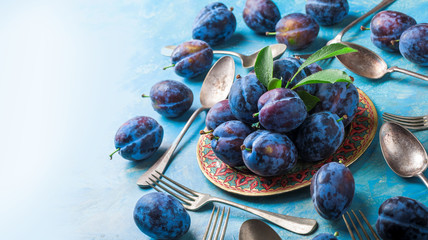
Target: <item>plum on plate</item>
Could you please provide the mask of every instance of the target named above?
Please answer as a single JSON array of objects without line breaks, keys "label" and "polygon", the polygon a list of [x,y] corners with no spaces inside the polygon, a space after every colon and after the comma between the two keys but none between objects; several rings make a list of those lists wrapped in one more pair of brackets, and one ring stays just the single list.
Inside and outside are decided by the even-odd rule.
[{"label": "plum on plate", "polygon": [[173,197],[167,194],[160,192],[153,192],[145,195],[138,200],[135,206],[133,214],[135,223],[143,233],[155,239],[175,239],[184,235],[188,230],[190,228],[191,220],[189,215],[181,203]]},{"label": "plum on plate", "polygon": [[247,0],[243,13],[243,17],[245,24],[257,33],[262,34],[266,32],[270,32],[275,30],[276,23],[280,20],[281,16],[278,8],[275,3],[270,0]]},{"label": "plum on plate", "polygon": [[348,15],[349,9],[349,5],[347,0],[307,0],[305,8],[307,14],[311,16],[321,25],[333,25],[340,22]]},{"label": "plum on plate", "polygon": [[118,130],[115,136],[114,142],[117,150],[114,152],[118,152],[122,157],[126,159],[136,161],[145,159],[149,157],[154,154],[161,144],[163,137],[163,128],[157,121],[150,117],[143,116],[139,116],[131,119],[124,123]]},{"label": "plum on plate", "polygon": [[355,184],[353,176],[350,170],[343,164],[335,162],[331,162],[326,164],[319,169],[313,177],[311,181],[310,189],[312,200],[316,210],[320,215],[322,217],[329,220],[334,220],[339,218],[350,206],[354,196],[355,188]]},{"label": "plum on plate", "polygon": [[[288,81],[292,78],[299,68],[303,62],[298,59],[291,57],[285,57],[287,58],[278,59],[274,61],[273,70],[273,77],[275,78],[282,79],[282,87],[286,86]],[[288,88],[291,88],[297,84],[301,80],[308,76],[308,70],[305,67],[305,71],[301,71],[288,86]],[[316,90],[316,84],[309,84],[296,88],[296,90],[303,90],[311,94],[314,94]]]},{"label": "plum on plate", "polygon": [[206,126],[208,130],[213,130],[221,124],[225,122],[233,120],[237,120],[236,118],[231,111],[229,104],[229,100],[225,99],[215,104],[208,112],[206,116],[206,121],[205,119]]},{"label": "plum on plate", "polygon": [[414,63],[424,66],[428,66],[428,23],[422,23],[413,26],[404,31],[401,36],[400,39],[399,49],[401,54],[408,60]]}]

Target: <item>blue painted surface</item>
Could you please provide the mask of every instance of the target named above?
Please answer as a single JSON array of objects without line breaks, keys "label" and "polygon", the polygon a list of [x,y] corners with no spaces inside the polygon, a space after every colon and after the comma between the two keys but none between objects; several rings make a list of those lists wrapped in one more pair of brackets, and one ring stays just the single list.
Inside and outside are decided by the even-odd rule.
[{"label": "blue painted surface", "polygon": [[[184,82],[193,90],[195,96],[192,111],[199,107],[198,96],[203,77],[189,80],[178,77],[172,69],[163,71],[162,67],[170,65],[170,60],[159,53],[163,45],[177,44],[190,39],[193,21],[200,9],[210,2],[190,0],[160,1],[138,0],[115,1],[111,0],[77,1],[18,0],[14,1],[0,1],[0,67],[1,145],[3,149],[0,164],[0,239],[148,239],[134,224],[132,214],[136,202],[143,194],[153,191],[140,189],[135,183],[138,178],[153,162],[155,158],[139,163],[132,163],[117,156],[110,162],[107,155],[114,151],[113,136],[122,123],[137,115],[153,116],[164,127],[165,135],[161,150],[165,150],[176,137],[191,113],[176,119],[168,119],[159,115],[151,108],[150,100],[140,98],[141,93],[148,93],[155,82],[172,79]],[[272,197],[252,198],[230,194],[219,189],[204,178],[196,162],[195,151],[199,130],[203,129],[205,114],[201,114],[186,134],[166,174],[194,189],[251,206],[280,213],[313,218],[319,222],[318,233],[339,231],[342,239],[350,239],[342,221],[332,222],[323,219],[315,212],[308,188]],[[350,167],[356,181],[356,193],[351,208],[363,210],[372,224],[376,222],[378,206],[389,197],[400,195],[413,198],[428,206],[428,190],[418,179],[404,179],[397,176],[388,168],[382,156],[377,135],[371,146],[359,160]],[[428,115],[428,83],[396,72],[379,80],[370,80],[354,75],[356,84],[372,99],[380,115],[385,112],[407,115]],[[227,6],[234,6],[237,20],[237,31],[228,43],[217,47],[246,54],[275,42],[275,38],[256,35],[243,23],[242,14],[245,0],[226,1]],[[311,52],[321,47],[347,24],[380,1],[368,0],[350,0],[350,14],[342,23],[331,27],[322,27],[315,43],[303,52]],[[419,67],[400,56],[382,51],[371,44],[369,32],[360,32],[357,26],[345,35],[344,40],[359,43],[370,48],[384,57],[388,64],[427,74],[428,68]],[[410,1],[399,0],[388,9],[401,11],[414,17],[418,23],[427,22],[428,0]],[[213,206],[209,205],[197,212],[189,212],[193,223],[183,239],[201,239]],[[238,239],[239,226],[247,219],[255,217],[240,210],[232,209],[226,239]],[[276,1],[282,16],[294,12],[304,12],[304,1]],[[283,239],[310,239],[314,236],[299,236],[275,227]],[[346,69],[336,60],[321,63],[324,68]],[[415,134],[428,149],[428,131]],[[248,72],[237,63],[236,73],[244,75]],[[287,51],[284,56],[290,56],[293,52]],[[369,18],[363,24],[369,26]]]}]

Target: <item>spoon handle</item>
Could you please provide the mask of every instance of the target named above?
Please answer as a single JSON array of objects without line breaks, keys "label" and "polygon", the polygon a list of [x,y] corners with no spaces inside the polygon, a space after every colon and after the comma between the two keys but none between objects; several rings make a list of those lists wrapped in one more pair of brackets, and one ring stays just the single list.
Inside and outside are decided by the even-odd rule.
[{"label": "spoon handle", "polygon": [[213,50],[213,53],[216,54],[221,54],[232,55],[237,57],[242,58],[243,55],[235,52],[222,50]]},{"label": "spoon handle", "polygon": [[141,187],[147,187],[151,186],[147,183],[151,183],[151,180],[148,178],[153,178],[152,175],[159,176],[156,172],[163,173],[167,165],[171,158],[171,157],[182,138],[187,131],[190,126],[196,118],[200,112],[201,112],[207,108],[201,107],[194,112],[185,125],[182,130],[172,144],[162,156],[158,159],[154,165],[150,168],[138,179],[137,184]]},{"label": "spoon handle", "polygon": [[423,173],[419,173],[417,176],[421,179],[428,189],[428,180],[424,175]]},{"label": "spoon handle", "polygon": [[388,69],[389,72],[399,72],[415,77],[423,80],[428,81],[428,76],[424,75],[414,72],[401,68],[394,66]]},{"label": "spoon handle", "polygon": [[341,31],[332,41],[333,42],[340,42],[343,36],[349,29],[355,25],[360,22],[367,17],[377,11],[396,1],[397,0],[384,0],[368,12],[355,20],[352,22]]}]

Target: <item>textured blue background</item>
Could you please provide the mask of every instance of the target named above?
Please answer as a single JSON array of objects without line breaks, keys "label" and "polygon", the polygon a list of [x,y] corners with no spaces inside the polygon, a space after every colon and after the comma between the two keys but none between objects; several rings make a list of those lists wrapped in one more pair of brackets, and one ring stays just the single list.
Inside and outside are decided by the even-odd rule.
[{"label": "textured blue background", "polygon": [[[211,1],[192,0],[160,1],[138,0],[48,1],[2,0],[0,4],[0,103],[2,114],[0,122],[2,154],[0,161],[0,239],[148,239],[135,225],[132,216],[134,205],[142,195],[153,190],[142,190],[135,183],[139,176],[153,163],[154,159],[136,164],[116,156],[112,162],[107,157],[114,150],[113,137],[119,126],[131,117],[142,115],[154,117],[164,126],[165,134],[162,151],[170,145],[186,122],[191,112],[178,119],[168,119],[160,116],[152,109],[149,101],[140,97],[141,93],[147,93],[155,82],[167,79],[179,80],[187,84],[196,95],[192,110],[199,108],[198,96],[203,77],[191,80],[183,79],[175,75],[173,70],[162,71],[161,67],[169,65],[170,59],[159,54],[161,47],[190,40],[193,20],[201,8]],[[204,128],[204,112],[195,121],[180,145],[177,153],[166,173],[196,190],[252,206],[280,213],[313,218],[319,221],[318,233],[339,231],[343,239],[350,239],[342,221],[330,222],[323,219],[315,212],[307,188],[273,197],[250,198],[227,193],[217,188],[203,177],[196,162],[195,151],[199,130]],[[363,156],[350,167],[356,181],[356,192],[352,208],[363,210],[373,225],[376,221],[378,207],[387,198],[398,195],[414,198],[428,206],[428,191],[418,179],[404,179],[397,176],[388,168],[381,154],[377,135],[371,146]],[[371,80],[355,76],[355,84],[372,99],[380,115],[385,112],[407,115],[428,115],[428,83],[399,73],[393,73],[380,80]],[[233,6],[237,21],[237,31],[228,43],[218,47],[247,54],[275,42],[275,38],[255,35],[243,22],[242,13],[245,1],[224,1],[229,6]],[[381,0],[350,0],[350,15],[341,23],[332,27],[322,27],[315,43],[304,52],[311,52],[321,47],[348,23],[365,12]],[[374,47],[369,38],[369,32],[360,32],[357,26],[345,35],[344,40],[359,43],[375,51],[385,58],[389,66],[395,65],[428,75],[428,69],[416,66],[397,54],[386,53]],[[419,23],[427,22],[428,0],[409,1],[399,0],[388,8],[401,11],[414,17]],[[201,239],[212,205],[191,213],[192,223],[190,230],[182,239]],[[239,226],[247,219],[255,217],[240,210],[232,209],[226,239],[238,239]],[[276,1],[282,16],[294,12],[304,12],[304,1]],[[314,236],[299,236],[275,227],[283,239],[310,239]],[[346,69],[336,60],[321,63],[324,68]],[[427,149],[428,131],[415,133]],[[237,61],[236,74],[247,74]],[[294,54],[288,50],[283,56]],[[362,23],[368,26],[370,18]]]}]

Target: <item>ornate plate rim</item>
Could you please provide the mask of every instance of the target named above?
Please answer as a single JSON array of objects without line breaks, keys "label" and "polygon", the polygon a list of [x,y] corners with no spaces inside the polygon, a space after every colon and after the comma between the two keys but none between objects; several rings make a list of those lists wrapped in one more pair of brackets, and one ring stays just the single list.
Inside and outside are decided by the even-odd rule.
[{"label": "ornate plate rim", "polygon": [[[211,175],[209,175],[205,172],[201,162],[202,162],[200,157],[202,149],[200,146],[201,140],[205,137],[201,135],[197,142],[196,153],[197,161],[200,169],[204,176],[213,184],[223,190],[232,193],[245,196],[268,196],[280,194],[292,191],[309,186],[311,182],[310,180],[300,184],[297,184],[291,188],[268,192],[245,192],[237,190],[232,188],[228,188],[222,185],[211,179]],[[367,144],[360,148],[358,152],[353,156],[353,158],[345,163],[346,167],[350,165],[360,158],[369,147],[373,141],[377,131],[378,121],[378,116],[376,108],[371,100],[361,89],[357,88],[360,95],[364,95],[364,98],[359,97],[361,102],[361,99],[366,99],[366,105],[370,105],[370,109],[373,109],[373,126],[370,131],[368,138]],[[341,149],[344,143],[338,148]],[[247,173],[242,175],[248,175]]]}]

